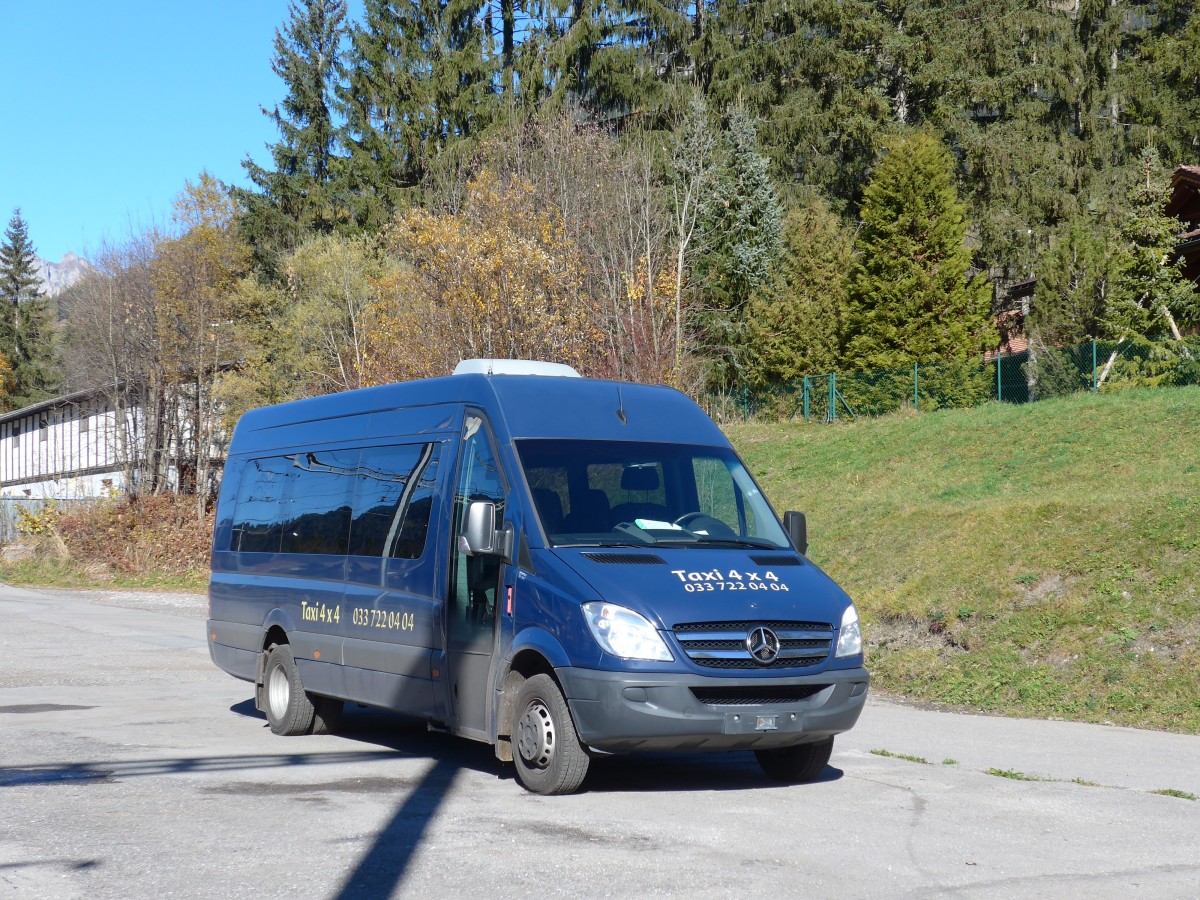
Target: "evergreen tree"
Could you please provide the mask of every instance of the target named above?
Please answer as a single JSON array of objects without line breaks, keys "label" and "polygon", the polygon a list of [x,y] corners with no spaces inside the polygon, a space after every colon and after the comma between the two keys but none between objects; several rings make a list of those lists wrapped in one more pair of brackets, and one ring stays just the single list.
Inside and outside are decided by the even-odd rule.
[{"label": "evergreen tree", "polygon": [[1122,88],[1124,100],[1121,118],[1130,124],[1133,138],[1160,149],[1163,159],[1177,163],[1195,162],[1200,143],[1200,46],[1200,11],[1192,0],[1167,0],[1156,4],[1152,15],[1145,16],[1146,29],[1123,73]]},{"label": "evergreen tree", "polygon": [[851,279],[844,364],[858,370],[895,369],[917,362],[961,360],[995,343],[996,334],[990,313],[990,286],[983,276],[971,273],[971,254],[965,243],[967,221],[953,181],[953,161],[947,149],[928,132],[893,135],[866,188],[860,213],[862,224],[857,241],[858,258]]},{"label": "evergreen tree", "polygon": [[729,0],[712,0],[697,5],[696,37],[691,47],[696,78],[716,106],[724,107],[741,102],[764,123],[762,145],[783,182],[818,185],[842,207],[857,199],[873,156],[875,136],[893,116],[878,53],[882,30],[871,0],[820,0],[799,4],[785,0],[761,0],[752,4]]},{"label": "evergreen tree", "polygon": [[719,167],[701,226],[701,252],[695,266],[703,300],[701,323],[704,344],[714,360],[713,376],[717,383],[730,383],[741,379],[749,346],[746,305],[755,291],[765,283],[780,251],[783,211],[769,174],[769,163],[759,151],[756,124],[744,107],[736,106],[730,111],[728,124],[721,136],[723,162]]},{"label": "evergreen tree", "polygon": [[350,154],[346,186],[359,199],[358,220],[370,228],[389,221],[394,211],[410,202],[436,162],[451,145],[481,133],[497,115],[495,59],[488,56],[492,37],[484,34],[484,4],[479,0],[365,0],[365,22],[352,28],[348,83],[338,93],[347,120],[346,141]]},{"label": "evergreen tree", "polygon": [[783,226],[783,249],[770,281],[754,294],[749,307],[749,335],[753,353],[747,355],[748,378],[755,385],[795,379],[836,370],[847,291],[847,278],[852,258],[852,238],[823,198],[817,197],[789,213]]},{"label": "evergreen tree", "polygon": [[346,0],[291,0],[287,25],[276,31],[272,69],[285,83],[286,95],[281,105],[262,111],[277,125],[281,139],[271,147],[273,169],[261,167],[248,158],[242,163],[256,190],[239,190],[236,195],[246,210],[241,224],[248,239],[256,245],[261,258],[292,247],[307,230],[327,232],[346,221],[347,214],[330,189],[336,164],[337,128],[334,119],[334,92],[343,74],[341,43],[345,34]]},{"label": "evergreen tree", "polygon": [[1129,213],[1122,221],[1120,230],[1121,248],[1117,258],[1114,289],[1104,317],[1109,334],[1118,340],[1138,336],[1151,338],[1168,337],[1181,340],[1181,324],[1185,327],[1200,322],[1200,296],[1193,285],[1185,280],[1180,269],[1181,260],[1173,258],[1178,236],[1183,230],[1179,222],[1163,213],[1170,190],[1161,185],[1157,154],[1151,149],[1143,154],[1144,180],[1132,194]]},{"label": "evergreen tree", "polygon": [[35,250],[28,233],[28,226],[17,207],[13,212],[5,232],[5,241],[0,247],[0,299],[5,300],[5,307],[11,310],[21,303],[38,299],[40,295],[39,281],[36,269],[37,259]]},{"label": "evergreen tree", "polygon": [[1059,225],[1051,235],[1048,247],[1037,260],[1037,284],[1026,327],[1036,350],[1069,346],[1104,336],[1102,324],[1114,281],[1115,237],[1101,219],[1095,215],[1083,214]]},{"label": "evergreen tree", "polygon": [[556,100],[576,103],[601,120],[648,112],[650,121],[662,121],[663,73],[673,71],[680,63],[689,28],[688,4],[679,0],[555,0],[556,21],[555,38],[547,49]]},{"label": "evergreen tree", "polygon": [[932,55],[925,76],[935,100],[928,119],[945,134],[947,143],[956,149],[964,182],[972,187],[967,198],[972,221],[977,223],[979,244],[993,278],[1005,284],[1031,277],[1035,260],[1055,223],[1074,216],[1079,208],[1077,179],[1064,142],[1071,141],[1071,117],[1063,98],[1074,70],[1070,19],[1039,0],[966,0],[939,10],[933,21]]},{"label": "evergreen tree", "polygon": [[5,373],[5,395],[0,401],[11,410],[54,396],[60,380],[55,361],[53,317],[49,304],[41,295],[36,268],[37,258],[27,227],[18,207],[14,212],[6,229],[4,241],[0,246],[0,354],[10,367]]}]

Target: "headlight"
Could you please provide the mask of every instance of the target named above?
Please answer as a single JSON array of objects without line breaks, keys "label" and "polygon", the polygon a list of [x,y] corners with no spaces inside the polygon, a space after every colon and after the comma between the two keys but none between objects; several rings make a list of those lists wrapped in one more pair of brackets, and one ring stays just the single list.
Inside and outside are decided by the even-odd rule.
[{"label": "headlight", "polygon": [[843,614],[835,656],[839,658],[858,655],[862,653],[862,638],[859,618],[855,606],[851,603]]},{"label": "headlight", "polygon": [[582,605],[586,620],[595,639],[606,652],[621,658],[662,661],[673,661],[673,657],[657,630],[643,615],[626,608],[605,602],[591,602]]}]

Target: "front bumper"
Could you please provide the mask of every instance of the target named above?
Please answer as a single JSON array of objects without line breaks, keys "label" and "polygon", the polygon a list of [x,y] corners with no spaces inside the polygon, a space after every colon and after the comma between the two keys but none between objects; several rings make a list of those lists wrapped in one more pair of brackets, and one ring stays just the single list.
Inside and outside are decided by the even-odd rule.
[{"label": "front bumper", "polygon": [[[845,669],[792,678],[752,679],[707,678],[684,674],[644,675],[564,667],[555,671],[563,687],[581,741],[593,750],[607,752],[647,750],[682,751],[769,749],[819,741],[850,729],[858,719],[868,693],[869,675],[865,668]],[[811,691],[811,695],[798,699],[761,699],[754,694],[777,697],[791,688],[799,695]],[[711,703],[712,695],[721,695],[719,700]]]}]

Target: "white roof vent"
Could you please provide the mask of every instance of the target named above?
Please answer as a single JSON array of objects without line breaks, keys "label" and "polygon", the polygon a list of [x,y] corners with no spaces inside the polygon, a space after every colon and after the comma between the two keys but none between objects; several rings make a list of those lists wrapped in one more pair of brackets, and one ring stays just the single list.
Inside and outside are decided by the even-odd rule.
[{"label": "white roof vent", "polygon": [[558,377],[581,377],[575,369],[568,365],[543,361],[511,359],[471,359],[461,361],[456,367],[453,374],[516,375],[534,375]]}]

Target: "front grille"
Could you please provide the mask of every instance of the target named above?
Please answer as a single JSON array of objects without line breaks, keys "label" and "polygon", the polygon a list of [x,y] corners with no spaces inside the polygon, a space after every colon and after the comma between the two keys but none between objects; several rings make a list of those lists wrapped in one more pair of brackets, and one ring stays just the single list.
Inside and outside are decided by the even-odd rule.
[{"label": "front grille", "polygon": [[666,565],[665,560],[656,554],[642,553],[610,553],[584,552],[583,556],[591,561],[603,564],[632,565]]},{"label": "front grille", "polygon": [[758,685],[746,688],[736,687],[692,687],[691,692],[698,701],[707,705],[718,706],[764,706],[802,701],[824,690],[829,685],[800,685],[775,687]]},{"label": "front grille", "polygon": [[[700,666],[729,670],[745,669],[757,670],[812,667],[829,658],[836,630],[828,623],[775,621],[735,621],[731,622],[709,622],[677,624],[674,628],[675,637],[690,660]],[[756,627],[767,627],[774,632],[779,641],[779,654],[769,665],[756,662],[749,652],[746,642],[748,634]]]}]

